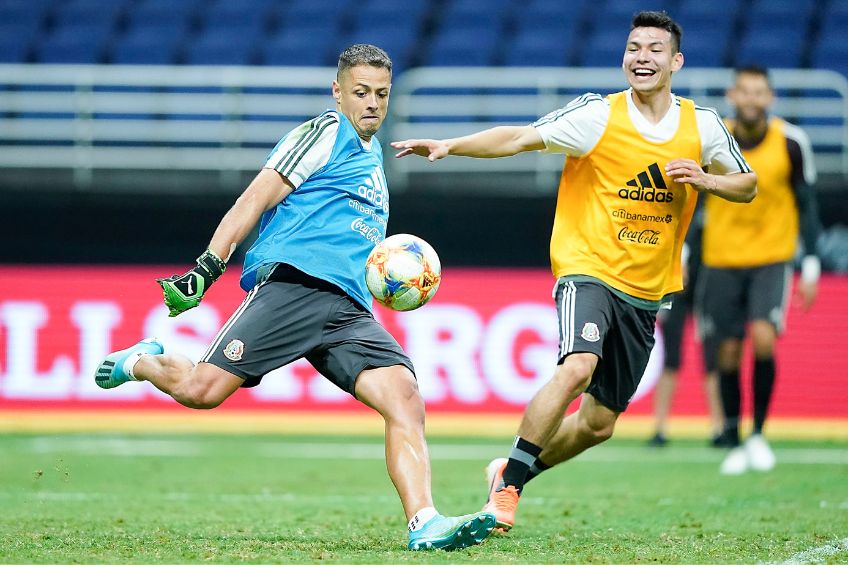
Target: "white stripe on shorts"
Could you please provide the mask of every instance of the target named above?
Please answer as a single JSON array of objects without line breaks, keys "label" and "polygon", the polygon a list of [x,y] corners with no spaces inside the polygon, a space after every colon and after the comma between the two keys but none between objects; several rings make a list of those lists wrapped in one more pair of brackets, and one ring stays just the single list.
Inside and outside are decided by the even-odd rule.
[{"label": "white stripe on shorts", "polygon": [[220,343],[227,332],[244,311],[249,304],[256,295],[259,288],[265,284],[264,281],[249,291],[242,303],[231,316],[218,333],[200,360],[202,362],[207,362]]},{"label": "white stripe on shorts", "polygon": [[574,344],[574,321],[575,303],[576,287],[573,282],[568,281],[563,284],[563,297],[561,305],[560,317],[561,323],[561,332],[560,355],[562,356],[572,351]]}]

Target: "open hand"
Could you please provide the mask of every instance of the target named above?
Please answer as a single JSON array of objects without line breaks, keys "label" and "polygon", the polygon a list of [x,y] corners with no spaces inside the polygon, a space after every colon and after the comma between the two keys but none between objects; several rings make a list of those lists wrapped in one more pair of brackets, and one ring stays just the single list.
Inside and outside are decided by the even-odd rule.
[{"label": "open hand", "polygon": [[412,140],[395,141],[390,144],[393,148],[400,150],[395,157],[400,158],[413,154],[425,157],[432,162],[447,156],[449,152],[448,144],[444,140],[424,139],[410,139]]}]

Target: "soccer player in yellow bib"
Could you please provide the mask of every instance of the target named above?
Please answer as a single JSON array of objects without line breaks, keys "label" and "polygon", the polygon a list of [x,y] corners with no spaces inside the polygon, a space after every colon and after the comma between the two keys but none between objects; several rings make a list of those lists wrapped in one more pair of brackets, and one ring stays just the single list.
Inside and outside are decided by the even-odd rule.
[{"label": "soccer player in yellow bib", "polygon": [[[408,140],[391,143],[400,158],[414,153],[434,161],[450,155],[493,158],[540,150],[566,154],[551,239],[551,258],[560,331],[559,361],[552,378],[534,395],[527,407],[508,459],[497,459],[488,465],[489,499],[485,508],[496,515],[500,529],[512,528],[520,494],[526,482],[542,472],[611,437],[618,416],[626,408],[642,376],[652,348],[656,313],[666,295],[682,289],[680,252],[699,192],[706,192],[734,202],[750,202],[756,194],[756,179],[717,114],[671,93],[671,76],[683,67],[680,26],[663,12],[641,12],[634,17],[624,51],[622,67],[631,88],[605,97],[590,92],[528,126],[500,126],[459,138],[440,140]],[[567,406],[584,392],[579,411],[563,418]]]},{"label": "soccer player in yellow bib", "polygon": [[[813,187],[816,173],[809,139],[800,128],[767,113],[774,99],[767,70],[752,66],[737,70],[734,85],[728,92],[728,97],[735,109],[735,119],[726,121],[746,159],[756,169],[759,180],[759,196],[751,206],[730,206],[720,199],[706,198],[703,249],[704,272],[698,286],[697,297],[701,334],[719,344],[717,361],[722,404],[725,420],[723,443],[731,448],[719,469],[723,474],[736,475],[749,470],[770,471],[776,463],[775,456],[762,434],[771,398],[776,373],[774,355],[777,335],[783,330],[791,280],[793,259],[800,230],[804,245],[801,280],[798,288],[802,306],[807,310],[815,299],[820,268],[815,245],[820,226]],[[753,432],[742,446],[737,424],[740,417],[740,370],[742,345],[747,323],[753,351]]]}]

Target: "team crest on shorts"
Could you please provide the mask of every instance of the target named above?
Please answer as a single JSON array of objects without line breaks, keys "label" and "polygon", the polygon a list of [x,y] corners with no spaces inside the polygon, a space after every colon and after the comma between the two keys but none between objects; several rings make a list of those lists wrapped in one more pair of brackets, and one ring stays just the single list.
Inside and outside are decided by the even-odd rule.
[{"label": "team crest on shorts", "polygon": [[237,361],[241,360],[244,350],[244,344],[241,340],[234,339],[227,344],[223,349],[223,353],[225,357],[232,361]]},{"label": "team crest on shorts", "polygon": [[597,324],[591,322],[587,322],[583,327],[581,334],[581,337],[585,340],[589,342],[597,342],[600,338],[600,333]]}]

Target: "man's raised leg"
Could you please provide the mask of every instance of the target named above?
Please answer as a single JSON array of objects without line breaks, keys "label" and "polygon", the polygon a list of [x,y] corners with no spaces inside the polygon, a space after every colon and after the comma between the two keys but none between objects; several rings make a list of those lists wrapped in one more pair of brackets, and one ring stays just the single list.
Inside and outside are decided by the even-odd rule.
[{"label": "man's raised leg", "polygon": [[198,409],[207,409],[216,407],[239,388],[243,384],[244,380],[209,363],[194,364],[190,359],[181,355],[171,354],[164,354],[162,345],[156,339],[145,339],[132,347],[109,355],[98,367],[95,372],[95,381],[103,388],[111,388],[132,380],[139,381],[146,380],[185,406]]}]

